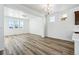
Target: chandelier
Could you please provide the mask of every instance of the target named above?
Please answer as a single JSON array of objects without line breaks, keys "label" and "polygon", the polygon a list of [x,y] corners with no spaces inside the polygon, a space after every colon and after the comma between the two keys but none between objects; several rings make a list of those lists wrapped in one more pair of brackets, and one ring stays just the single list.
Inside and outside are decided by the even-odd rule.
[{"label": "chandelier", "polygon": [[48,15],[52,14],[53,10],[53,4],[44,4],[42,8],[45,12],[46,15]]}]

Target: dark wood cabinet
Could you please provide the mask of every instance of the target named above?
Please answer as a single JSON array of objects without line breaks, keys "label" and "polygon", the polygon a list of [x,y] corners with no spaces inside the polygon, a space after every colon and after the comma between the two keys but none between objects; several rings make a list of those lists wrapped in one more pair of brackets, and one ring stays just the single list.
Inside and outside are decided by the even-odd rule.
[{"label": "dark wood cabinet", "polygon": [[75,25],[79,25],[79,11],[75,11]]}]

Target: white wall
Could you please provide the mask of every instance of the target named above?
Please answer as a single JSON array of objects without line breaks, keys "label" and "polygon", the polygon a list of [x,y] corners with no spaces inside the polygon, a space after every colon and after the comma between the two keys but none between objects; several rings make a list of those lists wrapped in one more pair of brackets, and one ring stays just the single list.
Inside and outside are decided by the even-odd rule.
[{"label": "white wall", "polygon": [[44,37],[44,19],[41,17],[34,17],[29,19],[31,20],[28,22],[30,22],[29,25],[30,28],[29,29],[30,33],[39,35],[43,37]]},{"label": "white wall", "polygon": [[3,15],[4,17],[3,12],[4,12],[3,5],[0,4],[0,50],[4,48],[5,47],[4,44],[4,39],[3,32],[4,34],[3,29],[4,31],[3,26]]},{"label": "white wall", "polygon": [[[48,37],[57,38],[65,40],[72,41],[72,35],[74,31],[75,18],[74,17],[74,11],[79,10],[79,7],[77,7],[75,8],[66,10],[52,15],[55,16],[55,22],[49,22],[49,19],[48,21],[47,25],[48,23],[47,30],[47,35]],[[61,21],[61,18],[63,14],[67,14],[67,18],[68,16],[67,20],[63,21]],[[79,30],[78,28],[77,30]]]}]

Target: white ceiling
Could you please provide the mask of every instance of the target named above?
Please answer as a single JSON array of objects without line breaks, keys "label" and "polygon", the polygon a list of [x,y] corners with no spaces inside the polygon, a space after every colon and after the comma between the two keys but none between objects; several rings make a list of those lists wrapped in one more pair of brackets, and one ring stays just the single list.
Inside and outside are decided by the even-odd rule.
[{"label": "white ceiling", "polygon": [[[79,6],[79,4],[52,4],[52,8],[50,9],[54,12],[51,13],[58,12],[60,12],[65,10],[68,9],[73,8]],[[46,13],[46,12],[43,7],[45,5],[43,4],[23,4],[23,6],[30,8],[38,12],[42,13]]]}]

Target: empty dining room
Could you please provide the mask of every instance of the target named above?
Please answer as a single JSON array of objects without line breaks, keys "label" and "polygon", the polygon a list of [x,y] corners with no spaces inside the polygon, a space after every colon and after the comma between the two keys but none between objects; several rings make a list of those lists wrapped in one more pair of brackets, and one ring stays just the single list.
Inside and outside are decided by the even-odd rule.
[{"label": "empty dining room", "polygon": [[0,5],[0,10],[1,14],[0,18],[3,20],[0,20],[0,24],[4,24],[2,25],[0,25],[0,32],[2,33],[0,38],[3,38],[1,39],[0,40],[0,54],[3,55],[78,55],[79,53],[79,48],[78,44],[79,44],[77,39],[79,39],[79,19],[78,21],[79,17],[78,17],[79,15],[79,4],[4,4]]}]

